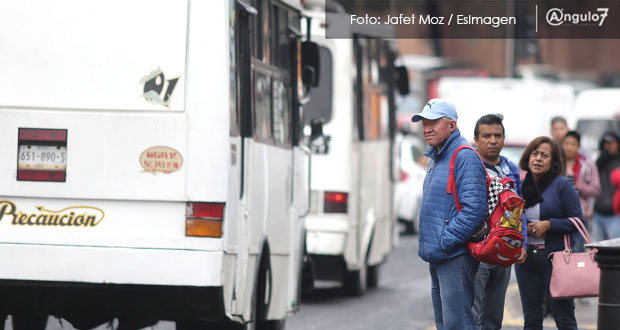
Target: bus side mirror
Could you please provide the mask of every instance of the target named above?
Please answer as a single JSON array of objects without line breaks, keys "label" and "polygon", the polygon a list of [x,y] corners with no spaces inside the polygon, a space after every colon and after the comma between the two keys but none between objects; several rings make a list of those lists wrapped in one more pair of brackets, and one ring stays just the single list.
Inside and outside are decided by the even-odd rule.
[{"label": "bus side mirror", "polygon": [[309,138],[309,142],[308,144],[312,153],[317,154],[327,154],[329,150],[329,143],[330,137],[326,137],[323,132],[323,128],[324,122],[322,119],[313,119],[310,124],[311,129],[311,133]]},{"label": "bus side mirror", "polygon": [[404,66],[399,66],[397,67],[396,68],[396,82],[398,89],[400,95],[408,95],[410,92],[409,82],[408,71],[406,67]]},{"label": "bus side mirror", "polygon": [[317,43],[306,41],[301,43],[301,62],[302,70],[301,75],[302,81],[305,86],[313,87],[317,87],[319,83],[320,62],[319,53],[319,47]]}]

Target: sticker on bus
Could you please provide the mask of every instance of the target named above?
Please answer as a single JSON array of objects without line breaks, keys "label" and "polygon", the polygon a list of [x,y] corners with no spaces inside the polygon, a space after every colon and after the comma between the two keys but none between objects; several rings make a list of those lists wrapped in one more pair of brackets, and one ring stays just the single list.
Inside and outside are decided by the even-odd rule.
[{"label": "sticker on bus", "polygon": [[148,101],[154,104],[157,104],[169,107],[172,94],[180,77],[179,76],[166,80],[164,73],[160,68],[157,68],[149,73],[149,74],[141,78],[140,83],[144,85],[143,90],[143,97]]},{"label": "sticker on bus", "polygon": [[44,226],[67,227],[95,227],[103,220],[105,213],[99,208],[91,206],[71,206],[56,210],[47,209],[45,206],[35,206],[36,211],[32,212],[25,212],[17,207],[15,202],[4,200],[0,202],[0,222],[6,216],[10,219],[12,225],[25,226]]},{"label": "sticker on bus", "polygon": [[144,172],[148,172],[154,174],[158,172],[169,174],[178,171],[183,166],[183,157],[179,152],[172,148],[164,146],[154,146],[156,147],[151,147],[142,152],[140,156],[140,163],[144,170]]}]

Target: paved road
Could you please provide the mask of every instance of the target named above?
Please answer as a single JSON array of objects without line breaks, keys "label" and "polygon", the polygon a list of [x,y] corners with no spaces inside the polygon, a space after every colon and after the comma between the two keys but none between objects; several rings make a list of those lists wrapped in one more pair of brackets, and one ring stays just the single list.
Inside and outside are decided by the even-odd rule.
[{"label": "paved road", "polygon": [[434,329],[433,312],[430,302],[430,278],[427,264],[420,260],[417,254],[417,237],[401,236],[399,244],[388,261],[380,270],[380,286],[367,292],[359,298],[343,296],[338,288],[326,288],[319,290],[302,300],[301,311],[287,321],[287,330],[311,330],[390,329]]},{"label": "paved road", "polygon": [[[300,312],[287,320],[287,330],[409,330],[435,330],[430,295],[430,278],[427,264],[417,256],[417,236],[401,236],[398,246],[386,264],[382,268],[379,288],[367,292],[364,296],[358,298],[343,296],[339,289],[333,285],[323,283],[322,287],[303,299]],[[513,273],[511,285],[508,289],[503,329],[511,330],[522,329],[523,321],[518,290]],[[597,298],[592,298],[577,303],[577,316],[580,329],[596,329]],[[67,321],[62,323],[50,317],[47,330],[74,329]],[[155,326],[144,329],[161,330],[175,330],[174,322],[160,322]],[[555,329],[555,325],[551,317],[545,320],[545,330]],[[96,330],[106,330],[116,328],[103,325]],[[8,321],[6,329],[13,330]]]},{"label": "paved road", "polygon": [[[341,295],[338,289],[322,289],[303,300],[300,312],[287,321],[287,330],[364,330],[379,330],[405,329],[418,330],[435,329],[430,294],[430,278],[427,264],[417,256],[417,236],[401,236],[399,245],[381,271],[380,288],[370,291],[360,298],[352,298]],[[503,329],[514,330],[523,328],[523,320],[518,289],[513,271],[511,283],[508,290],[504,318]],[[580,329],[596,329],[597,298],[592,298],[582,301],[577,301],[576,312]],[[545,329],[555,329],[553,318],[549,317],[544,321]]]}]

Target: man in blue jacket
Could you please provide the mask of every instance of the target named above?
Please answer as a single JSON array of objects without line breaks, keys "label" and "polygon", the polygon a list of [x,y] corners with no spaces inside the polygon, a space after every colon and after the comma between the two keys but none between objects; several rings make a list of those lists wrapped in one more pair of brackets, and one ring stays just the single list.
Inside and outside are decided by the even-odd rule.
[{"label": "man in blue jacket", "polygon": [[456,122],[458,117],[454,105],[442,99],[432,99],[425,106],[422,112],[411,117],[413,122],[422,121],[422,129],[425,141],[431,146],[425,155],[430,159],[423,187],[423,194],[420,214],[419,247],[418,253],[422,259],[428,262],[432,283],[432,299],[437,330],[466,329],[477,329],[472,313],[472,308],[474,297],[474,277],[478,264],[471,256],[466,246],[468,240],[485,219],[487,208],[486,173],[480,159],[475,152],[469,149],[464,149],[458,152],[454,167],[455,186],[457,195],[462,208],[458,211],[452,194],[447,193],[450,163],[453,154],[459,145],[468,145],[467,140],[461,135]]},{"label": "man in blue jacket", "polygon": [[[473,313],[478,326],[478,330],[492,330],[501,329],[503,320],[505,297],[511,274],[511,267],[506,268],[499,266],[481,263],[475,276],[475,295]],[[514,183],[514,190],[522,197],[520,174],[518,167],[500,153],[504,145],[505,132],[502,115],[490,114],[479,118],[474,129],[474,140],[479,154],[490,177],[510,177]],[[522,216],[522,233],[525,239],[523,246],[527,246],[527,222]],[[523,248],[518,263],[523,263],[527,255],[525,248]]]}]

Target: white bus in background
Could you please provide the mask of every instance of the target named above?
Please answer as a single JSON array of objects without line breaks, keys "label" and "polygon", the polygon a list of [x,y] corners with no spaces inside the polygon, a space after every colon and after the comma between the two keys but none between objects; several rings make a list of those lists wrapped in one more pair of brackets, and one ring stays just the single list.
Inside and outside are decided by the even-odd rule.
[{"label": "white bus in background", "polygon": [[49,314],[63,318],[79,329],[89,329],[117,318],[120,329],[139,329],[163,320],[176,321],[176,329],[248,329],[283,329],[286,316],[298,308],[304,233],[303,222],[307,211],[309,151],[303,151],[300,99],[306,98],[308,85],[316,82],[307,64],[319,61],[316,44],[301,41],[301,8],[298,1],[213,1],[209,0],[88,2],[68,0],[58,2],[18,1],[3,4],[0,13],[0,123],[2,159],[0,163],[0,292],[0,314],[12,314],[13,330],[43,330]]},{"label": "white bus in background", "polygon": [[475,123],[482,116],[489,114],[502,114],[504,118],[503,124],[505,128],[505,145],[502,154],[517,164],[525,147],[531,140],[539,136],[550,136],[550,119],[557,115],[569,117],[573,109],[574,97],[573,88],[567,85],[542,81],[529,81],[520,79],[498,78],[478,78],[444,77],[439,80],[438,96],[454,103],[459,116],[457,123],[460,133],[473,144]]},{"label": "white bus in background", "polygon": [[594,160],[598,157],[600,140],[605,132],[611,130],[620,132],[620,88],[598,88],[583,91],[578,94],[575,100],[574,109],[571,116],[567,118],[569,122],[569,127],[576,129],[581,135],[581,148],[587,151]]},{"label": "white bus in background", "polygon": [[321,66],[319,87],[311,90],[311,100],[305,107],[307,118],[304,122],[312,127],[311,140],[312,158],[311,185],[312,189],[310,213],[306,219],[306,252],[310,256],[312,276],[304,279],[309,288],[315,280],[340,281],[348,294],[359,295],[368,287],[378,285],[379,266],[385,261],[395,245],[396,224],[393,206],[394,184],[399,175],[395,170],[394,157],[397,151],[393,143],[396,129],[394,99],[398,72],[406,74],[399,79],[407,85],[403,89],[408,89],[406,70],[398,70],[394,65],[396,50],[391,42],[381,38],[392,32],[388,29],[366,29],[362,26],[351,27],[349,39],[325,39],[325,24],[336,24],[347,21],[347,14],[329,13],[336,15],[326,20],[325,11],[320,5],[304,13],[312,18],[311,38],[320,45]]}]

